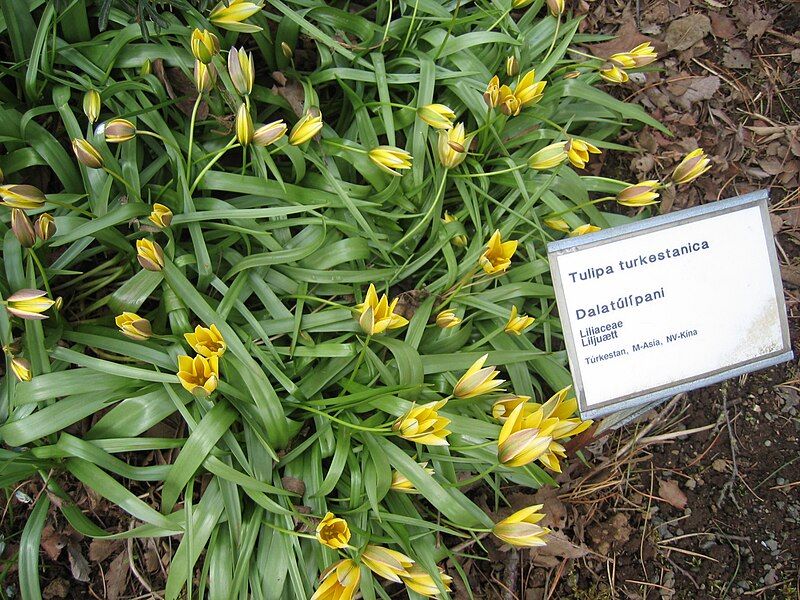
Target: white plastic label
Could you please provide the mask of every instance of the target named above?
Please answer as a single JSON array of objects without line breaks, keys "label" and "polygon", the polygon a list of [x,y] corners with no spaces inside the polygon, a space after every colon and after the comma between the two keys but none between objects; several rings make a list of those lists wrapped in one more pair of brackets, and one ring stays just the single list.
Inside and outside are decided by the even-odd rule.
[{"label": "white plastic label", "polygon": [[611,229],[602,241],[551,252],[551,264],[558,293],[558,304],[582,413],[612,413],[615,404],[669,390],[687,382],[698,381],[789,351],[783,293],[776,275],[772,237],[764,205],[752,204],[746,207],[648,227],[614,236]]}]

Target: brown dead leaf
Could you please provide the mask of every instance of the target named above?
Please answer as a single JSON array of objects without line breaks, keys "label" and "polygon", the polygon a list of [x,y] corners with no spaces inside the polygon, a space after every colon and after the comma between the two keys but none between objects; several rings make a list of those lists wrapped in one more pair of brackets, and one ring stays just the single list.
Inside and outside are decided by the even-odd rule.
[{"label": "brown dead leaf", "polygon": [[692,105],[698,102],[711,99],[719,89],[720,85],[720,78],[712,74],[711,76],[697,78],[693,79],[687,89],[681,96],[677,98],[677,102],[686,110],[690,109]]},{"label": "brown dead leaf", "polygon": [[711,13],[710,18],[712,34],[716,37],[724,39],[729,39],[734,37],[737,33],[737,29],[734,21],[726,16],[716,13]]},{"label": "brown dead leaf", "polygon": [[45,600],[51,600],[67,598],[70,593],[70,586],[67,580],[59,577],[48,584],[42,592],[42,598]]},{"label": "brown dead leaf", "polygon": [[759,38],[765,34],[772,25],[772,19],[759,19],[749,24],[746,31],[746,36],[748,40],[752,40],[754,38]]},{"label": "brown dead leaf", "polygon": [[711,23],[709,18],[702,14],[692,14],[672,22],[669,26],[666,34],[665,41],[669,49],[681,51],[689,49],[704,38],[711,30]]},{"label": "brown dead leaf", "polygon": [[292,492],[298,494],[299,496],[303,496],[306,490],[306,486],[303,480],[298,478],[289,476],[284,476],[281,481],[283,486],[286,491]]},{"label": "brown dead leaf", "polygon": [[794,265],[782,265],[780,269],[782,278],[784,282],[794,287],[800,288],[800,268]]},{"label": "brown dead leaf", "polygon": [[742,49],[727,49],[724,53],[722,62],[723,66],[732,69],[749,69],[752,65],[752,61],[749,53]]},{"label": "brown dead leaf", "polygon": [[127,550],[123,549],[113,560],[105,574],[106,593],[108,600],[116,600],[125,593],[126,586],[130,565],[128,559]]},{"label": "brown dead leaf", "polygon": [[302,117],[305,111],[304,105],[305,95],[302,85],[296,80],[288,80],[283,73],[274,71],[272,75],[276,82],[285,82],[281,85],[276,85],[272,87],[272,91],[284,98],[298,117]]},{"label": "brown dead leaf", "polygon": [[659,480],[659,497],[670,505],[682,510],[687,506],[688,500],[685,494],[680,488],[677,482],[673,480]]},{"label": "brown dead leaf", "polygon": [[767,174],[771,175],[777,175],[783,172],[784,168],[783,161],[779,160],[779,158],[772,157],[757,161],[759,165]]},{"label": "brown dead leaf", "polygon": [[42,531],[40,545],[47,555],[52,561],[56,561],[60,555],[61,551],[67,544],[67,538],[60,532],[55,531],[53,527],[49,524],[46,524]]},{"label": "brown dead leaf", "polygon": [[73,578],[78,581],[85,582],[89,582],[90,568],[89,563],[83,555],[80,546],[76,543],[70,543],[67,547],[71,573]]},{"label": "brown dead leaf", "polygon": [[90,544],[89,551],[89,560],[93,562],[102,562],[118,549],[123,543],[119,540],[93,539]]},{"label": "brown dead leaf", "polygon": [[541,524],[551,528],[561,529],[566,525],[567,517],[567,512],[563,503],[558,497],[555,489],[549,486],[545,486],[536,491],[533,497],[533,503],[543,505],[543,511],[546,515]]},{"label": "brown dead leaf", "polygon": [[561,532],[553,531],[546,539],[547,545],[532,550],[532,559],[535,564],[542,566],[552,566],[557,565],[562,559],[571,559],[580,558],[589,554],[590,550],[582,545],[578,546],[573,543]]}]

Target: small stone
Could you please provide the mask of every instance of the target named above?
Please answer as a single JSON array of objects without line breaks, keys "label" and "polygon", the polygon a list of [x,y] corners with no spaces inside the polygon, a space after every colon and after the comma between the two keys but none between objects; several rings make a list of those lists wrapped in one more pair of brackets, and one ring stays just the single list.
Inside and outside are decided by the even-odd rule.
[{"label": "small stone", "polygon": [[769,440],[765,440],[764,444],[766,447],[770,447],[772,444],[773,443]]}]

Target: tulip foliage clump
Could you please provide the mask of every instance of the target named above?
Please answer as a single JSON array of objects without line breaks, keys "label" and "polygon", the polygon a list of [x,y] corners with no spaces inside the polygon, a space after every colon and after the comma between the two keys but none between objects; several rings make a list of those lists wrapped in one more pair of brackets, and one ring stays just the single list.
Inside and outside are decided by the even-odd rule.
[{"label": "tulip foliage clump", "polygon": [[[165,597],[365,599],[396,597],[447,597],[456,577],[468,588],[460,557],[485,552],[487,543],[533,548],[548,543],[541,505],[506,511],[507,487],[551,484],[571,456],[566,443],[590,426],[577,416],[546,257],[546,243],[565,235],[589,234],[628,218],[602,209],[615,202],[636,208],[657,202],[660,187],[687,183],[708,168],[708,158],[698,149],[665,181],[623,182],[587,173],[602,153],[627,150],[612,140],[622,128],[661,125],[609,91],[657,58],[649,46],[608,57],[587,54],[579,22],[560,1],[469,3],[402,0],[359,5],[294,0],[155,3],[134,20],[123,2],[32,2],[30,11],[4,11],[6,70],[2,76],[0,222],[3,229],[0,330],[6,365],[0,396],[1,483],[9,490],[25,485],[37,492],[19,544],[19,573],[24,598],[39,595],[39,535],[53,517],[92,538],[154,538],[168,568]],[[124,516],[106,523],[85,510],[88,492]]]}]

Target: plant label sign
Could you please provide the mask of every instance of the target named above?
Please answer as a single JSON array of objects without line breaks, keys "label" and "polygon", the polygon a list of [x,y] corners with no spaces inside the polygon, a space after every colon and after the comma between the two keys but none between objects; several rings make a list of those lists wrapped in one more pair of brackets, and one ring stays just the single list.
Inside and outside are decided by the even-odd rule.
[{"label": "plant label sign", "polygon": [[548,251],[562,327],[581,417],[592,418],[640,407],[679,393],[792,359],[782,285],[769,216],[766,191],[762,191],[551,243]]}]

